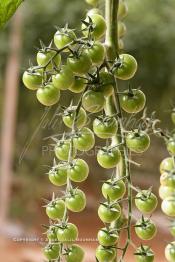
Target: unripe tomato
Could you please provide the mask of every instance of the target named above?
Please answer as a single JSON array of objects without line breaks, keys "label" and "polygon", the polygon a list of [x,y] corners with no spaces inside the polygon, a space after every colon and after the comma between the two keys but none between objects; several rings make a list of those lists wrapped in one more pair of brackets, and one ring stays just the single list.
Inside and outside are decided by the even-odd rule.
[{"label": "unripe tomato", "polygon": [[116,147],[110,148],[112,147],[104,147],[98,151],[97,156],[97,160],[101,167],[108,169],[110,168],[114,168],[119,162],[121,158],[121,154],[119,149]]},{"label": "unripe tomato", "polygon": [[121,208],[119,204],[117,203],[108,204],[106,201],[105,203],[101,204],[100,205],[98,209],[98,215],[101,220],[105,223],[110,223],[116,220],[120,217],[121,213]]},{"label": "unripe tomato", "polygon": [[57,165],[58,166],[52,168],[49,172],[49,179],[52,184],[56,186],[62,186],[66,184],[67,182],[67,166],[64,164],[61,164]]},{"label": "unripe tomato", "polygon": [[68,253],[66,255],[66,262],[83,262],[85,254],[83,249],[78,245],[75,244],[70,247],[69,248]]},{"label": "unripe tomato", "polygon": [[105,49],[104,45],[100,42],[94,42],[93,45],[86,49],[86,52],[90,58],[93,65],[100,65],[104,62],[105,54]]},{"label": "unripe tomato", "polygon": [[43,250],[45,257],[49,260],[54,260],[59,258],[60,252],[60,245],[58,244],[48,244]]},{"label": "unripe tomato", "polygon": [[33,72],[29,70],[30,71],[25,71],[23,75],[23,78],[22,79],[25,86],[26,87],[31,90],[36,90],[41,87],[42,83],[42,75],[37,71]]},{"label": "unripe tomato", "polygon": [[153,193],[148,190],[149,191],[145,190],[140,191],[142,192],[137,193],[137,194],[135,198],[135,204],[138,209],[143,213],[147,214],[151,213],[156,209],[158,202],[157,198]]},{"label": "unripe tomato", "polygon": [[45,86],[41,87],[38,89],[36,94],[38,101],[42,104],[46,106],[51,106],[55,104],[59,101],[60,97],[60,91],[51,83]]},{"label": "unripe tomato", "polygon": [[70,165],[67,170],[67,174],[69,177],[73,182],[77,182],[77,183],[85,181],[87,179],[89,172],[89,168],[87,163],[82,159],[78,159],[80,158],[73,160],[71,164]]},{"label": "unripe tomato", "polygon": [[75,148],[80,151],[87,151],[91,150],[94,146],[95,142],[95,138],[93,133],[89,128],[85,127],[84,127],[78,131],[75,136],[74,139],[73,138]]},{"label": "unripe tomato", "polygon": [[119,4],[118,13],[118,19],[122,19],[127,16],[128,12],[128,7],[125,1],[121,0],[120,0]]},{"label": "unripe tomato", "polygon": [[63,200],[59,199],[54,199],[56,200],[52,200],[46,207],[46,213],[50,219],[56,220],[57,219],[62,219],[64,215],[65,209],[65,202]]},{"label": "unripe tomato", "polygon": [[87,15],[87,17],[92,15],[95,14],[101,15],[102,13],[100,9],[96,8],[91,8],[93,9],[88,10]]},{"label": "unripe tomato", "polygon": [[[88,17],[84,20],[89,23],[89,17],[92,19],[93,26],[93,30],[92,35],[96,40],[102,38],[104,36],[106,29],[106,24],[105,20],[102,15],[92,13],[88,13]],[[88,35],[88,31],[83,31],[83,34],[86,36]],[[82,30],[84,30],[86,28],[85,24],[82,24]]]},{"label": "unripe tomato", "polygon": [[37,53],[37,62],[39,66],[41,66],[45,67],[47,65],[46,69],[49,70],[53,69],[54,65],[55,67],[59,67],[59,66],[61,62],[61,58],[60,54],[57,54],[56,56],[56,51],[52,50],[45,50],[47,51],[42,50]]},{"label": "unripe tomato", "polygon": [[71,190],[71,191],[67,193],[65,200],[66,207],[73,212],[80,212],[84,210],[86,205],[86,197],[83,191],[79,189],[75,189]]},{"label": "unripe tomato", "polygon": [[87,83],[86,79],[76,76],[75,75],[75,79],[73,85],[70,86],[69,89],[71,92],[76,93],[80,93],[84,91],[86,87]]},{"label": "unripe tomato", "polygon": [[86,124],[87,120],[87,118],[86,111],[81,107],[77,115],[76,120],[75,117],[77,106],[71,106],[67,108],[63,113],[63,121],[64,123],[67,127],[72,128],[74,121],[75,118],[75,127],[80,128]]},{"label": "unripe tomato", "polygon": [[96,258],[97,258],[99,262],[110,262],[114,261],[115,257],[116,257],[116,253],[115,248],[110,247],[110,248],[108,247],[98,246],[96,250]]},{"label": "unripe tomato", "polygon": [[98,4],[99,0],[86,0],[86,1],[89,5],[96,6]]},{"label": "unripe tomato", "polygon": [[167,171],[171,171],[175,169],[175,167],[173,159],[174,158],[168,157],[163,160],[162,161],[160,165],[160,171],[161,175],[162,173]]},{"label": "unripe tomato", "polygon": [[118,36],[119,38],[123,37],[126,33],[127,29],[126,30],[126,26],[123,22],[119,21],[118,24]]},{"label": "unripe tomato", "polygon": [[58,241],[63,243],[66,244],[70,244],[75,241],[77,240],[78,236],[78,229],[75,224],[69,223],[65,224],[67,225],[61,224],[62,225],[58,226],[57,235]]},{"label": "unripe tomato", "polygon": [[161,185],[159,189],[159,195],[161,199],[166,199],[168,197],[175,195],[175,188],[173,187],[167,186],[163,186]]},{"label": "unripe tomato", "polygon": [[[65,46],[69,44],[76,39],[76,36],[73,30],[69,29],[64,30],[64,29],[60,30],[59,30],[55,33],[54,38],[54,42],[57,48],[60,49],[64,48]],[[63,52],[67,52],[69,51],[67,48],[63,50]]]},{"label": "unripe tomato", "polygon": [[[58,141],[58,142],[55,147],[55,153],[56,157],[60,160],[67,161],[69,157],[69,153],[71,146],[71,141],[69,139],[62,141]],[[74,158],[76,155],[76,150],[74,146],[72,149],[72,156],[70,157]]]},{"label": "unripe tomato", "polygon": [[175,242],[172,242],[168,244],[165,249],[165,256],[168,262],[174,262],[175,260]]},{"label": "unripe tomato", "polygon": [[57,238],[57,227],[53,225],[52,227],[51,225],[47,231],[47,237],[50,242],[53,243],[58,241]]},{"label": "unripe tomato", "polygon": [[126,137],[126,144],[129,149],[133,152],[138,153],[142,153],[146,151],[149,148],[150,144],[150,138],[148,134],[143,131],[138,131],[133,132],[129,132]]},{"label": "unripe tomato", "polygon": [[154,222],[149,219],[148,219],[143,218],[138,220],[135,226],[135,231],[138,237],[143,240],[150,240],[154,238],[157,232],[157,229],[154,223]]},{"label": "unripe tomato", "polygon": [[174,172],[169,171],[171,172],[166,172],[162,173],[162,175],[160,177],[160,181],[161,185],[169,187],[174,187],[175,189],[175,170],[172,171]]},{"label": "unripe tomato", "polygon": [[122,54],[119,56],[121,65],[117,68],[114,69],[114,73],[118,79],[124,80],[128,80],[132,78],[135,74],[137,70],[137,63],[136,59],[132,56],[128,54]]},{"label": "unripe tomato", "polygon": [[82,52],[78,57],[75,56],[71,57],[73,56],[68,57],[67,62],[68,65],[73,72],[78,75],[83,75],[87,73],[90,69],[92,65],[91,60],[89,56],[86,52]]},{"label": "unripe tomato", "polygon": [[174,125],[175,123],[175,110],[174,108],[171,114],[171,119]]},{"label": "unripe tomato", "polygon": [[167,149],[170,154],[174,156],[175,156],[175,137],[172,137],[172,139],[171,137],[167,143]]},{"label": "unripe tomato", "polygon": [[103,94],[106,97],[111,96],[113,93],[115,81],[113,75],[111,73],[103,71],[101,71],[99,75],[100,80],[100,84],[99,89]]},{"label": "unripe tomato", "polygon": [[99,137],[103,139],[111,138],[112,137],[117,133],[118,125],[118,124],[115,118],[113,117],[108,117],[102,118],[104,117],[98,117],[100,118],[96,118],[93,122],[93,130],[95,134]]},{"label": "unripe tomato", "polygon": [[136,262],[153,262],[154,260],[154,252],[149,248],[151,247],[141,245],[140,247],[136,249],[135,253],[134,253],[136,257]]},{"label": "unripe tomato", "polygon": [[85,110],[92,113],[96,113],[101,111],[102,110],[103,110],[105,103],[105,99],[103,93],[101,92],[90,90],[89,90],[85,92],[82,99],[82,103]]},{"label": "unripe tomato", "polygon": [[126,187],[123,181],[121,180],[117,181],[117,178],[116,180],[112,180],[111,179],[107,180],[104,184],[103,182],[102,189],[102,193],[103,195],[107,200],[108,196],[110,200],[113,201],[117,200],[121,198],[123,198],[123,195],[124,197],[126,191]]},{"label": "unripe tomato", "polygon": [[71,88],[74,84],[75,79],[73,73],[70,69],[69,67],[64,65],[63,67],[62,65],[60,72],[53,76],[52,79],[53,85],[57,88],[61,90],[65,90]]},{"label": "unripe tomato", "polygon": [[133,89],[131,94],[129,91],[125,91],[120,97],[121,106],[122,108],[125,112],[133,114],[133,113],[137,113],[143,110],[145,106],[146,100],[145,94],[140,90],[136,89]]},{"label": "unripe tomato", "polygon": [[101,245],[107,247],[113,246],[118,242],[119,236],[116,230],[115,232],[114,229],[103,228],[98,231],[98,240],[100,244]]},{"label": "unripe tomato", "polygon": [[171,196],[166,198],[162,201],[162,203],[161,207],[163,212],[168,216],[173,217],[175,217],[175,196]]}]

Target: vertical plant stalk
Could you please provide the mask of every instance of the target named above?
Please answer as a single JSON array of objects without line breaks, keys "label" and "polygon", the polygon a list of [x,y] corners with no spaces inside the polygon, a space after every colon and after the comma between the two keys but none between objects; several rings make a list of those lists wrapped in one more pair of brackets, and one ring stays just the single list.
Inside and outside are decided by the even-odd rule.
[{"label": "vertical plant stalk", "polygon": [[[122,261],[126,253],[131,240],[132,205],[132,183],[130,170],[129,157],[129,150],[127,149],[124,131],[123,124],[123,118],[118,92],[118,86],[117,81],[115,78],[114,94],[108,98],[107,97],[106,104],[106,114],[110,115],[118,113],[118,117],[119,127],[118,132],[113,139],[113,143],[122,143],[121,148],[120,146],[122,157],[122,162],[120,166],[120,176],[127,177],[127,183],[128,189],[127,187],[128,197],[128,209],[127,220],[128,218],[126,229],[127,227],[127,238],[122,254],[120,261]],[[119,0],[106,0],[106,6],[105,8],[107,28],[106,35],[105,43],[107,48],[107,56],[108,60],[114,61],[119,55],[118,44],[118,18],[117,16],[118,12]]]}]

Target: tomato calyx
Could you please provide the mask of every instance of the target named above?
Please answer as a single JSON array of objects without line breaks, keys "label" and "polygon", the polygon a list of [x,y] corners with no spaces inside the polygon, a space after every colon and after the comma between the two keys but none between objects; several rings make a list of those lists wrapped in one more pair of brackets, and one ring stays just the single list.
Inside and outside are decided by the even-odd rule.
[{"label": "tomato calyx", "polygon": [[145,218],[142,214],[142,217],[140,221],[138,221],[134,227],[137,228],[137,227],[145,229],[147,228],[152,224],[150,219],[149,218]]},{"label": "tomato calyx", "polygon": [[146,257],[153,256],[153,253],[150,247],[146,246],[143,246],[141,243],[141,245],[137,250],[137,251],[133,253],[135,254],[133,255]]},{"label": "tomato calyx", "polygon": [[147,201],[149,198],[150,200],[150,198],[152,194],[152,188],[151,188],[147,190],[142,191],[144,190],[142,190],[139,192],[139,196],[136,196],[135,199],[141,199],[143,201]]},{"label": "tomato calyx", "polygon": [[83,31],[87,31],[88,32],[88,36],[90,40],[92,36],[90,35],[94,32],[95,26],[93,22],[91,17],[89,16],[87,17],[89,21],[85,20],[81,20],[81,21],[85,26],[85,28],[81,30]]}]

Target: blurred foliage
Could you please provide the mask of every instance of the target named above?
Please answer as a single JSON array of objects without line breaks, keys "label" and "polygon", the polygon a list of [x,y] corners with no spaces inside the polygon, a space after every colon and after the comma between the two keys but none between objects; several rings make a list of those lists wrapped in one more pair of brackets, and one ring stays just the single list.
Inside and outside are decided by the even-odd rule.
[{"label": "blurred foliage", "polygon": [[[144,91],[147,95],[147,99],[149,111],[156,110],[159,117],[164,118],[165,125],[169,122],[169,118],[165,115],[165,111],[170,108],[170,102],[174,95],[175,81],[174,82],[175,72],[175,56],[174,47],[175,33],[174,29],[175,17],[174,13],[175,7],[175,0],[154,0],[150,1],[146,0],[128,0],[129,10],[129,14],[125,21],[128,29],[127,35],[124,40],[126,52],[133,54],[137,58],[139,65],[139,70],[136,77],[132,82],[132,86],[137,87],[141,85]],[[57,107],[47,110],[37,102],[34,92],[26,90],[21,81],[18,111],[18,118],[16,136],[15,151],[14,172],[18,180],[20,177],[21,184],[15,189],[19,196],[15,200],[12,207],[12,214],[18,217],[21,215],[20,206],[24,205],[24,200],[21,196],[25,196],[26,203],[30,199],[31,205],[36,206],[35,200],[41,197],[45,192],[48,196],[49,188],[46,192],[46,187],[48,182],[46,174],[53,158],[52,145],[53,141],[50,139],[42,139],[52,135],[61,132],[63,127],[60,120],[56,113]],[[63,26],[68,22],[71,28],[80,27],[80,20],[86,14],[87,6],[83,0],[53,0],[48,2],[47,0],[27,0],[21,9],[23,16],[23,43],[21,67],[21,74],[28,66],[29,59],[35,64],[36,47],[39,47],[39,39],[42,39],[47,45],[51,40],[56,30],[54,26]],[[4,31],[0,32],[0,37],[1,41],[0,46],[0,86],[1,90],[0,105],[1,105],[0,112],[2,111],[3,97],[3,81],[4,71],[8,54],[8,42],[10,23]],[[97,168],[97,164],[94,157],[86,157],[91,165],[91,173],[93,174],[89,180],[89,183],[95,179],[99,178],[104,170]],[[72,98],[70,92],[69,95],[63,93],[61,103],[67,106]],[[153,153],[145,155],[146,166],[149,166],[150,157],[156,156],[152,150]],[[34,214],[33,209],[29,208],[26,215],[30,214]],[[144,175],[143,169],[139,172]],[[127,82],[123,85],[127,88]]]}]

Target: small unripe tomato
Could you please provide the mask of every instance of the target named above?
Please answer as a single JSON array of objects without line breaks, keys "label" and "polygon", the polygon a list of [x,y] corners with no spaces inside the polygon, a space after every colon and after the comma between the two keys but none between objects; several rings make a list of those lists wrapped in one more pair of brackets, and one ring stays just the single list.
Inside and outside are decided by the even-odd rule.
[{"label": "small unripe tomato", "polygon": [[71,191],[67,193],[65,199],[65,203],[67,208],[73,212],[80,212],[84,210],[86,205],[86,197],[83,191],[79,189],[72,189],[74,190],[69,190]]},{"label": "small unripe tomato", "polygon": [[114,261],[114,260],[116,256],[116,252],[115,248],[110,247],[98,246],[96,250],[96,258],[97,258],[99,262],[110,262]]},{"label": "small unripe tomato", "polygon": [[24,72],[23,77],[22,79],[25,86],[26,87],[31,90],[36,90],[42,86],[42,76],[39,71],[34,71],[33,73],[32,69],[30,70],[29,68],[29,70]]},{"label": "small unripe tomato", "polygon": [[126,144],[129,149],[133,152],[138,153],[142,153],[146,151],[149,148],[150,144],[150,138],[148,134],[143,131],[138,131],[133,132],[129,132],[126,137]]},{"label": "small unripe tomato", "polygon": [[85,181],[87,179],[89,172],[89,168],[87,163],[82,159],[77,158],[79,159],[74,159],[71,163],[69,167],[67,169],[67,174],[70,179],[74,182],[80,183],[81,182]]},{"label": "small unripe tomato", "polygon": [[[71,106],[67,108],[63,113],[63,121],[64,123],[67,127],[72,128],[74,122],[75,125],[75,127],[80,128],[85,125],[87,121],[87,117],[86,112],[82,107],[80,108],[78,113],[75,119],[76,112],[77,107],[75,106]],[[75,124],[74,121],[74,119],[75,120]]]},{"label": "small unripe tomato", "polygon": [[84,91],[86,87],[87,83],[87,80],[83,78],[76,76],[75,77],[74,83],[69,87],[69,90],[74,93],[80,93]]},{"label": "small unripe tomato", "polygon": [[58,241],[63,243],[66,244],[71,244],[71,243],[76,241],[78,237],[78,230],[77,226],[71,223],[66,223],[68,224],[62,225],[63,224],[58,225],[57,235]]},{"label": "small unripe tomato", "polygon": [[94,134],[89,128],[85,127],[83,127],[83,128],[76,132],[75,136],[73,140],[75,148],[80,151],[88,151],[90,150],[94,147],[95,143],[95,139]]},{"label": "small unripe tomato", "polygon": [[124,0],[120,0],[119,2],[118,15],[118,19],[122,19],[127,16],[128,12],[128,7],[125,1]]},{"label": "small unripe tomato", "polygon": [[132,78],[135,74],[137,70],[137,63],[136,59],[132,56],[128,54],[121,54],[119,57],[120,60],[119,61],[120,65],[116,65],[118,66],[114,68],[114,73],[118,79],[124,80],[128,80]]},{"label": "small unripe tomato", "polygon": [[111,229],[111,230],[108,228],[103,228],[98,231],[98,235],[97,237],[100,244],[101,245],[107,247],[114,246],[117,242],[119,238],[119,236],[117,232],[118,231],[115,231]]},{"label": "small unripe tomato", "polygon": [[121,158],[121,154],[119,149],[116,147],[110,148],[112,147],[104,147],[98,151],[97,156],[97,160],[100,166],[107,169],[114,168],[119,162]]},{"label": "small unripe tomato", "polygon": [[101,15],[102,13],[100,9],[96,8],[91,8],[93,9],[88,10],[87,15],[87,17],[92,15],[95,14]]},{"label": "small unripe tomato", "polygon": [[[62,29],[57,31],[54,36],[54,42],[57,48],[60,49],[64,48],[66,46],[76,39],[76,36],[73,30],[66,28],[68,29]],[[63,52],[67,52],[70,50],[66,48],[66,49],[63,50]]]},{"label": "small unripe tomato", "polygon": [[161,174],[160,178],[160,182],[162,186],[172,187],[175,188],[175,170],[171,171],[173,172],[169,171],[171,172],[165,172]]},{"label": "small unripe tomato", "polygon": [[67,182],[67,166],[64,164],[61,164],[57,165],[58,166],[52,168],[49,172],[49,179],[52,184],[56,186],[62,186],[66,184]]},{"label": "small unripe tomato", "polygon": [[136,262],[153,262],[154,260],[154,253],[151,249],[150,247],[141,245],[139,248],[137,248],[134,254],[136,258]]},{"label": "small unripe tomato", "polygon": [[66,262],[83,262],[85,254],[83,249],[78,245],[75,244],[73,245],[70,247],[69,246],[68,253],[66,253]]},{"label": "small unripe tomato", "polygon": [[63,200],[59,199],[54,199],[56,200],[52,200],[46,207],[46,213],[50,219],[56,220],[57,219],[62,219],[64,215],[65,209],[65,202]]},{"label": "small unripe tomato", "polygon": [[121,106],[124,111],[131,114],[136,113],[138,113],[144,109],[146,101],[146,97],[144,93],[140,90],[136,89],[133,89],[132,92],[126,91],[120,97]]},{"label": "small unripe tomato", "polygon": [[167,143],[167,149],[170,154],[174,156],[175,156],[175,137],[173,137],[169,139]]},{"label": "small unripe tomato", "polygon": [[57,238],[57,227],[53,225],[52,227],[51,225],[47,231],[47,236],[48,240],[52,243],[54,243],[58,241]]},{"label": "small unripe tomato", "polygon": [[161,175],[162,173],[167,171],[171,171],[175,169],[175,165],[173,159],[174,158],[168,157],[164,159],[163,159],[160,165],[160,171]]},{"label": "small unripe tomato", "polygon": [[175,242],[172,242],[168,244],[165,249],[165,256],[168,262],[174,262],[175,260]]},{"label": "small unripe tomato", "polygon": [[103,196],[107,199],[108,198],[112,201],[119,200],[117,199],[123,198],[124,194],[125,196],[126,188],[125,183],[121,180],[117,181],[117,178],[116,180],[112,180],[111,179],[107,180],[107,181],[103,183],[102,188],[102,192]]},{"label": "small unripe tomato", "polygon": [[82,104],[85,110],[92,113],[96,113],[102,111],[104,107],[105,103],[105,99],[103,93],[98,91],[89,90],[85,92],[82,99]]},{"label": "small unripe tomato", "polygon": [[161,199],[166,199],[168,197],[175,195],[175,188],[174,187],[166,186],[161,185],[159,189],[159,195]]},{"label": "small unripe tomato", "polygon": [[156,208],[158,203],[157,197],[151,192],[148,190],[142,190],[141,192],[137,193],[136,197],[135,198],[135,204],[138,209],[139,210],[143,213],[148,214],[152,213]]},{"label": "small unripe tomato", "polygon": [[50,83],[46,85],[42,87],[41,87],[38,89],[36,94],[38,101],[42,104],[46,106],[51,106],[55,104],[59,101],[60,97],[60,91],[51,83]]},{"label": "small unripe tomato", "polygon": [[121,208],[119,204],[118,203],[114,203],[110,204],[106,202],[102,204],[101,203],[98,209],[98,215],[101,220],[105,223],[111,223],[118,219],[120,217],[121,213]]},{"label": "small unripe tomato", "polygon": [[93,130],[95,134],[99,137],[103,139],[111,138],[113,136],[117,133],[118,125],[118,124],[115,118],[113,117],[98,117],[100,118],[96,118],[93,122]]},{"label": "small unripe tomato", "polygon": [[42,50],[37,53],[37,62],[39,66],[41,66],[45,67],[45,65],[47,70],[51,70],[55,67],[59,67],[59,66],[61,62],[61,58],[60,54],[57,54],[56,51],[52,50]]},{"label": "small unripe tomato", "polygon": [[48,244],[43,250],[45,257],[49,260],[54,260],[59,258],[60,252],[60,245],[58,244]]},{"label": "small unripe tomato", "polygon": [[91,60],[92,64],[97,66],[102,64],[104,62],[105,54],[105,49],[104,45],[100,42],[97,42],[97,41],[93,43],[93,45],[86,49],[86,53],[87,53]]},{"label": "small unripe tomato", "polygon": [[61,90],[65,90],[71,88],[72,85],[74,85],[74,82],[75,80],[73,72],[71,71],[69,67],[64,65],[63,67],[62,65],[60,72],[53,76],[52,79],[53,85],[57,88]]},{"label": "small unripe tomato", "polygon": [[[62,140],[57,143],[55,147],[55,153],[56,157],[60,160],[67,161],[69,157],[69,153],[71,148],[71,141],[69,139],[62,141]],[[75,157],[77,152],[74,146],[72,149],[71,159]]]},{"label": "small unripe tomato", "polygon": [[127,31],[126,26],[123,22],[119,21],[118,24],[118,37],[121,38],[125,35],[126,31]]},{"label": "small unripe tomato", "polygon": [[76,75],[81,75],[79,76],[86,74],[90,69],[92,65],[91,59],[90,58],[87,54],[86,52],[82,52],[81,54],[76,57],[76,56],[71,57],[73,56],[68,57],[67,62],[67,63],[70,68]]},{"label": "small unripe tomato", "polygon": [[168,216],[173,217],[175,217],[175,196],[171,196],[166,198],[162,201],[162,203],[161,207],[163,212]]},{"label": "small unripe tomato", "polygon": [[139,219],[136,223],[135,227],[135,231],[138,237],[143,240],[150,240],[154,238],[157,232],[157,229],[154,223],[154,222],[149,219],[141,218],[143,219]]},{"label": "small unripe tomato", "polygon": [[112,95],[113,93],[115,81],[113,75],[111,73],[103,71],[102,70],[99,74],[100,81],[99,90],[104,93],[102,94],[106,97],[108,97]]}]

